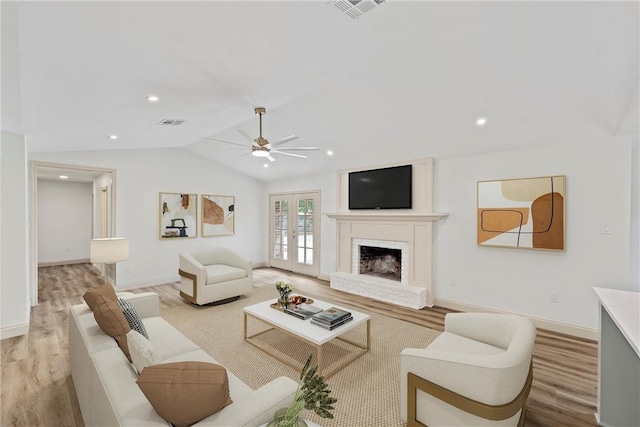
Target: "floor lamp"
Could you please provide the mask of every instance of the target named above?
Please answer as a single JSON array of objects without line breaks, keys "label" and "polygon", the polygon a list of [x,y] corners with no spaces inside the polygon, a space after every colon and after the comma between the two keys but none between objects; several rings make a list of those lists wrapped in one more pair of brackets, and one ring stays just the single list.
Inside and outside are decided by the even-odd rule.
[{"label": "floor lamp", "polygon": [[[116,262],[127,260],[129,257],[129,238],[118,237],[116,238],[99,238],[91,240],[90,249],[90,259],[92,263],[98,263],[111,264],[115,265]],[[114,289],[116,287],[116,278],[115,269],[114,267],[113,282]],[[105,270],[105,281],[109,281],[108,280]]]}]

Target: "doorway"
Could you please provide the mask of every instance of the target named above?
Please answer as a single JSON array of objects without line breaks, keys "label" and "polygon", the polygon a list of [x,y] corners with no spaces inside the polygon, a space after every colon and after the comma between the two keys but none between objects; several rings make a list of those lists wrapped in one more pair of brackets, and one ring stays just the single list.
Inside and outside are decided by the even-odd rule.
[{"label": "doorway", "polygon": [[63,181],[74,182],[82,182],[93,183],[93,206],[90,215],[91,215],[92,233],[93,238],[102,236],[109,237],[115,228],[115,170],[113,169],[32,161],[30,169],[30,244],[29,255],[31,268],[30,273],[30,292],[31,306],[38,305],[38,268],[39,264],[38,253],[39,246],[38,223],[38,179],[53,179],[60,180],[62,176],[66,176]]},{"label": "doorway", "polygon": [[320,231],[320,191],[299,193],[270,194],[269,258],[271,266],[298,273],[317,277],[319,273]]}]

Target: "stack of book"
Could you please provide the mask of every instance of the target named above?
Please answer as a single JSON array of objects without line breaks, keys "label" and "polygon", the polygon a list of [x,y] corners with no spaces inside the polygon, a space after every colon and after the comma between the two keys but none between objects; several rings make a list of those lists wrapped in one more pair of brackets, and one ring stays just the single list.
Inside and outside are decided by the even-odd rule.
[{"label": "stack of book", "polygon": [[284,309],[284,312],[300,319],[305,320],[322,311],[322,310],[316,307],[306,304],[297,306],[293,306],[293,305],[289,307]]},{"label": "stack of book", "polygon": [[352,320],[353,318],[351,313],[337,308],[333,307],[328,309],[327,309],[313,315],[310,321],[310,323],[321,327],[328,330],[332,330]]}]

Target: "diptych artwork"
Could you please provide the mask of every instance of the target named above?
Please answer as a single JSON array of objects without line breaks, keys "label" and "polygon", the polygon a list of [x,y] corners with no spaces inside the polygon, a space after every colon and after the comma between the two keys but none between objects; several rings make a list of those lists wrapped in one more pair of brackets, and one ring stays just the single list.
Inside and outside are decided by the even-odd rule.
[{"label": "diptych artwork", "polygon": [[477,234],[478,245],[551,250],[564,250],[565,211],[565,176],[550,176],[534,178],[515,179],[477,182],[477,213],[478,217]]},{"label": "diptych artwork", "polygon": [[197,194],[167,193],[160,193],[159,201],[160,225],[160,239],[186,238],[197,237]]},{"label": "diptych artwork", "polygon": [[235,224],[235,196],[209,195],[202,195],[201,205],[202,212],[201,216],[202,222],[202,237],[217,236],[225,236],[234,234]]}]

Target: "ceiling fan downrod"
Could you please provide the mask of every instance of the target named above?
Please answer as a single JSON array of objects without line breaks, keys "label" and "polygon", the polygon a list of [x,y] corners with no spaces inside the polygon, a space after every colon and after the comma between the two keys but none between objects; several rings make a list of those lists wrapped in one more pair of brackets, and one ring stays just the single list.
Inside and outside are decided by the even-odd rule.
[{"label": "ceiling fan downrod", "polygon": [[257,107],[254,109],[255,113],[259,115],[259,136],[256,141],[260,147],[262,147],[268,144],[268,141],[262,137],[262,115],[266,113],[266,109],[263,107]]}]

